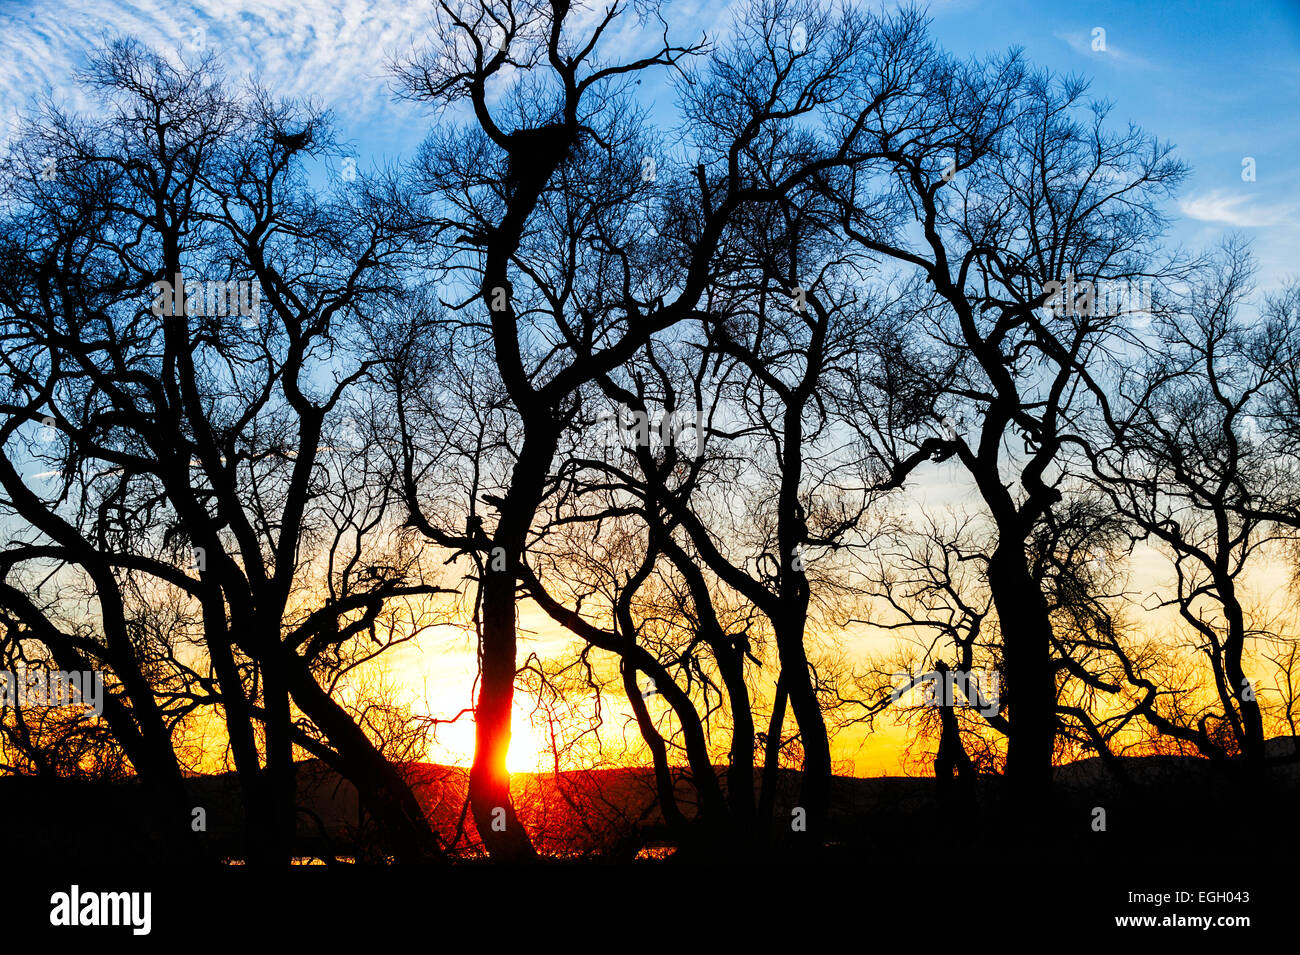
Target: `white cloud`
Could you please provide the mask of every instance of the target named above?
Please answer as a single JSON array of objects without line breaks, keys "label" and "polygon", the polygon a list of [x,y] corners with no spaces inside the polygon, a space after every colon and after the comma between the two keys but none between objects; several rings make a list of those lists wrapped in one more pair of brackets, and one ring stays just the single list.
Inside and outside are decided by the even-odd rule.
[{"label": "white cloud", "polygon": [[392,105],[384,55],[407,47],[419,35],[432,6],[418,0],[265,0],[191,0],[185,4],[152,0],[51,0],[32,7],[10,6],[0,17],[0,112],[23,105],[30,96],[47,90],[81,108],[89,106],[72,82],[73,72],[85,65],[87,53],[106,35],[132,34],[156,49],[189,54],[197,40],[217,53],[232,80],[256,75],[283,95],[315,98],[338,109],[341,115],[363,119],[388,110]]},{"label": "white cloud", "polygon": [[[277,95],[313,99],[335,111],[346,139],[359,135],[390,154],[410,149],[434,120],[425,107],[394,99],[386,62],[420,45],[436,4],[428,0],[84,0],[44,0],[0,7],[0,142],[11,132],[7,119],[33,96],[49,91],[76,110],[93,111],[94,104],[73,81],[74,73],[85,66],[88,53],[107,36],[133,35],[154,49],[192,56],[196,40],[215,53],[233,83],[255,76]],[[633,6],[605,33],[600,56],[607,62],[641,54],[660,34],[656,21],[638,18]],[[682,0],[671,5],[672,39],[681,42],[698,41],[701,30],[722,29],[730,6],[707,0]],[[576,34],[588,33],[607,7],[599,0],[574,9],[570,19]]]},{"label": "white cloud", "polygon": [[1105,49],[1093,50],[1094,39],[1092,30],[1069,32],[1056,32],[1053,36],[1066,42],[1075,52],[1085,56],[1106,60],[1118,66],[1139,69],[1154,69],[1154,64],[1142,57],[1132,53],[1125,47],[1116,46],[1107,34],[1103,35]]},{"label": "white cloud", "polygon": [[1180,203],[1180,211],[1190,218],[1201,221],[1225,223],[1235,227],[1250,228],[1274,225],[1283,220],[1284,210],[1274,207],[1266,210],[1253,206],[1249,197],[1217,190],[1188,198]]}]

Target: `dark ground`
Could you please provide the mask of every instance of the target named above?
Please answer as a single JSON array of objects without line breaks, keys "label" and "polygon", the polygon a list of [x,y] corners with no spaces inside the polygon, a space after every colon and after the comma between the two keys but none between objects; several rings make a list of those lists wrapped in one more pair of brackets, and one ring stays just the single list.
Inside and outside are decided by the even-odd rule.
[{"label": "dark ground", "polygon": [[[649,794],[649,774],[630,770],[518,779],[523,815],[545,849],[567,849],[563,857],[520,869],[473,861],[434,869],[334,867],[264,875],[237,867],[195,872],[167,862],[166,845],[133,784],[101,785],[0,778],[0,882],[14,905],[6,922],[47,930],[50,890],[145,887],[154,893],[156,937],[188,932],[249,933],[257,922],[337,940],[337,932],[383,933],[402,923],[437,925],[483,912],[496,932],[571,931],[581,923],[654,939],[661,925],[717,924],[717,932],[754,931],[759,942],[786,929],[809,941],[857,934],[865,951],[881,931],[982,951],[1000,932],[1033,933],[1054,948],[1074,932],[1152,933],[1161,929],[1115,928],[1114,916],[1132,913],[1251,913],[1253,926],[1187,930],[1230,945],[1261,938],[1260,925],[1293,926],[1300,902],[1300,761],[1273,766],[1262,780],[1195,758],[1124,759],[1128,783],[1123,785],[1095,759],[1059,768],[1046,828],[1030,832],[1024,817],[1005,801],[1000,778],[981,779],[974,806],[943,803],[931,778],[836,779],[829,846],[814,858],[796,854],[795,834],[781,834],[772,857],[708,862],[656,857],[672,852]],[[303,843],[349,858],[365,852],[353,789],[316,763],[300,769]],[[410,768],[416,789],[436,829],[454,833],[464,795],[465,771],[421,764]],[[239,854],[238,802],[232,777],[194,779],[195,803],[207,806],[211,844],[230,855]],[[1189,892],[1187,904],[1144,905],[1130,901],[1129,892]],[[792,772],[784,778],[778,818],[788,818],[799,780]],[[1197,902],[1202,891],[1250,892],[1250,901]],[[1097,807],[1107,810],[1105,832],[1092,827]],[[1292,752],[1293,741],[1274,740],[1272,753]]]}]

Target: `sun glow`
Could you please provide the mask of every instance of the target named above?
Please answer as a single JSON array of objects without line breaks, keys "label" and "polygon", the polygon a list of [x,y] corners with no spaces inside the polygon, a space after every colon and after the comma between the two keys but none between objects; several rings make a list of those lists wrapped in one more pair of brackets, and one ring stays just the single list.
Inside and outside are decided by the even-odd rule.
[{"label": "sun glow", "polygon": [[[506,760],[507,768],[512,774],[545,771],[552,768],[551,744],[544,724],[535,726],[528,707],[516,705],[513,712],[511,728],[511,741]],[[430,756],[433,761],[468,767],[472,764],[475,750],[475,725],[469,718],[440,726]]]},{"label": "sun glow", "polygon": [[544,726],[540,727],[535,725],[527,712],[522,712],[516,707],[512,720],[511,741],[506,761],[507,769],[512,773],[521,773],[534,772],[551,768],[553,764],[550,741],[546,736]]}]

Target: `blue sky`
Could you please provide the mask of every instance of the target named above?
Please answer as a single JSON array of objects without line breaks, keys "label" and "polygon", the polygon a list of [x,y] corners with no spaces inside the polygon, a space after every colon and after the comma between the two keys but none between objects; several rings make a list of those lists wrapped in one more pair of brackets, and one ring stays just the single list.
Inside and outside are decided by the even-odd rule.
[{"label": "blue sky", "polygon": [[[1177,201],[1176,240],[1197,248],[1215,243],[1227,231],[1238,230],[1252,239],[1261,265],[1260,284],[1264,289],[1300,272],[1294,258],[1300,227],[1300,0],[1251,3],[1198,1],[1161,3],[959,2],[931,7],[936,37],[953,52],[984,52],[1017,45],[1039,66],[1090,77],[1092,95],[1113,101],[1113,121],[1132,121],[1174,144],[1192,172]],[[1255,182],[1243,181],[1243,158],[1255,159]],[[1105,29],[1106,51],[1093,50],[1093,30]]]},{"label": "blue sky", "polygon": [[[1090,77],[1094,94],[1113,101],[1115,122],[1133,121],[1175,144],[1193,171],[1176,204],[1175,240],[1197,248],[1215,243],[1226,232],[1239,229],[1254,241],[1264,289],[1300,273],[1292,258],[1299,236],[1300,189],[1300,0],[1093,3],[1015,0],[957,0],[930,4],[934,35],[955,54],[979,55],[1021,45],[1034,64]],[[37,3],[0,0],[0,116],[8,119],[27,98],[46,89],[77,101],[69,76],[104,32],[130,32],[155,45],[174,50],[200,45],[220,52],[232,78],[254,73],[278,91],[316,98],[335,109],[343,134],[356,145],[361,164],[391,162],[411,154],[433,118],[412,105],[394,101],[383,61],[417,43],[431,0],[43,0]],[[689,0],[670,4],[669,20],[685,37],[706,29],[714,38],[724,33],[735,6],[724,2]],[[1242,181],[1243,159],[1254,159],[1255,181]],[[667,125],[672,123],[670,99],[665,96],[657,109]],[[1097,29],[1104,30],[1105,50],[1093,49]]]}]

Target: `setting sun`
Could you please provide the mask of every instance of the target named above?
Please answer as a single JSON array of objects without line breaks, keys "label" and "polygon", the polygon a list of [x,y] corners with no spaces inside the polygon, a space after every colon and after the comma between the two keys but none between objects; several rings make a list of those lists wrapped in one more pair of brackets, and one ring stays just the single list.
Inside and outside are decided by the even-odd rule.
[{"label": "setting sun", "polygon": [[507,758],[507,768],[512,773],[534,772],[546,767],[551,761],[551,745],[545,736],[544,727],[535,726],[528,712],[516,707],[511,726],[512,736]]},{"label": "setting sun", "polygon": [[[551,747],[543,726],[534,725],[529,706],[515,706],[511,724],[511,742],[507,757],[507,768],[512,773],[527,773],[549,768],[552,764]],[[440,726],[431,753],[438,762],[467,767],[473,762],[475,743],[475,723],[467,717],[461,720]]]}]

